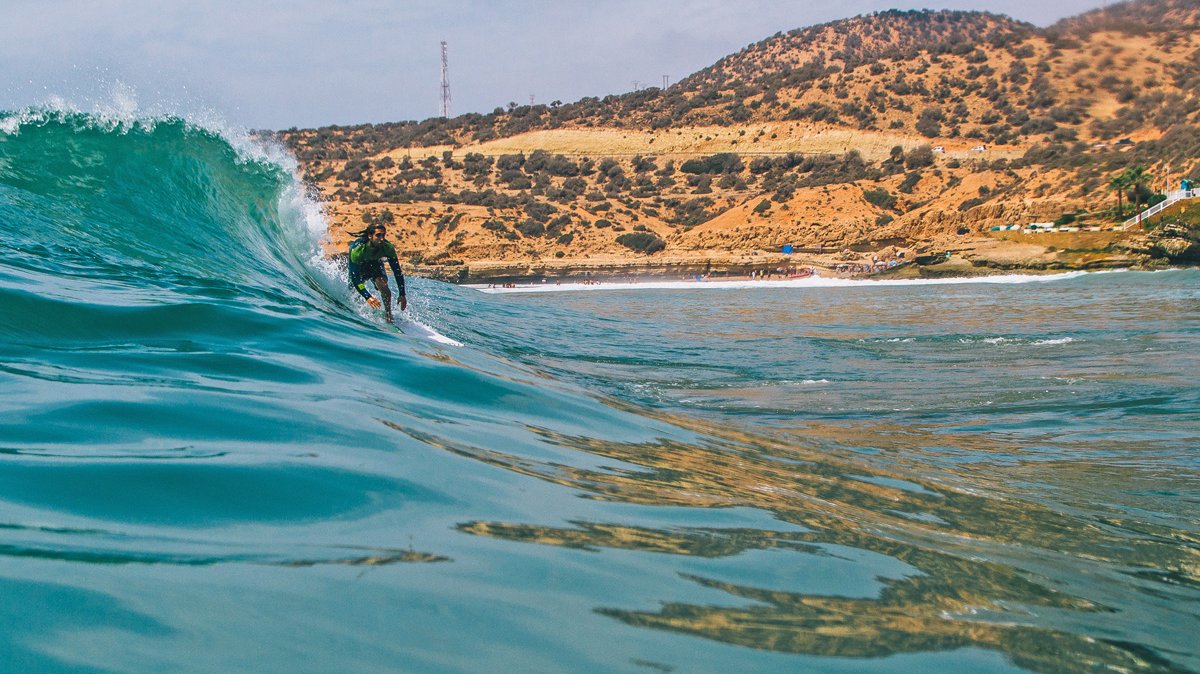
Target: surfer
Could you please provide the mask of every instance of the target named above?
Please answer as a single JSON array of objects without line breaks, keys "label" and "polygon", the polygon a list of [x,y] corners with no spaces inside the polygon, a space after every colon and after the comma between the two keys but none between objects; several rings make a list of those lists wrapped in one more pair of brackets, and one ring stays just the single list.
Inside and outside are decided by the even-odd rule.
[{"label": "surfer", "polygon": [[[388,262],[396,283],[399,303],[401,311],[405,311],[407,306],[404,277],[399,265],[395,248],[386,238],[386,227],[381,224],[374,224],[361,231],[352,233],[356,238],[349,246],[348,268],[350,284],[360,293],[370,306],[376,309],[382,308],[388,321],[392,323],[393,317],[392,313],[391,292],[383,267],[383,259]],[[367,279],[371,279],[382,298],[382,302],[369,293],[364,283]]]}]

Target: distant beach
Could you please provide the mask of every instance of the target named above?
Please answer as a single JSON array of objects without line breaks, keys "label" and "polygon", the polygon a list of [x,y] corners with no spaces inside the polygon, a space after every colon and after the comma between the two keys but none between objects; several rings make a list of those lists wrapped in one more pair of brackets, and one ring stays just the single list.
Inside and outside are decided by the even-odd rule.
[{"label": "distant beach", "polygon": [[726,279],[660,280],[621,280],[590,282],[580,282],[545,279],[539,282],[510,284],[463,284],[467,287],[491,294],[647,290],[757,289],[857,287],[862,288],[892,286],[977,284],[1017,284],[1056,281],[1098,272],[1069,271],[1049,274],[1000,274],[985,276],[933,278],[854,278],[816,275],[794,279],[752,279],[748,278]]}]

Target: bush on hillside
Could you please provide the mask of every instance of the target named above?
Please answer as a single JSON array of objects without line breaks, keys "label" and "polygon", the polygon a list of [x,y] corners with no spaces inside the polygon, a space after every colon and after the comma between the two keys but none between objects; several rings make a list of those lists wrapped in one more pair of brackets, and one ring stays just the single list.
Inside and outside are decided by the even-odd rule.
[{"label": "bush on hillside", "polygon": [[496,159],[495,164],[500,171],[520,169],[524,164],[526,160],[524,154],[518,154],[514,155],[502,155]]},{"label": "bush on hillside", "polygon": [[920,112],[914,128],[920,133],[926,137],[935,138],[939,136],[941,132],[941,124],[944,119],[944,114],[940,108],[936,107],[927,107]]},{"label": "bush on hillside", "polygon": [[545,227],[542,223],[532,219],[527,219],[517,225],[517,229],[526,237],[535,237],[543,235],[546,231]]},{"label": "bush on hillside", "polygon": [[863,194],[864,198],[870,203],[881,208],[892,209],[896,204],[896,197],[885,190],[881,189],[865,190]]},{"label": "bush on hillside", "polygon": [[558,209],[552,205],[544,202],[535,201],[531,201],[525,205],[525,213],[529,218],[542,223],[546,223],[549,219]]},{"label": "bush on hillside", "polygon": [[922,177],[921,173],[917,171],[914,171],[907,174],[904,179],[898,187],[898,190],[903,193],[911,194],[916,186],[920,181]]},{"label": "bush on hillside", "polygon": [[579,167],[570,158],[560,155],[552,155],[545,151],[540,149],[532,152],[526,160],[523,167],[527,174],[532,174],[544,171],[551,175],[559,177],[571,177],[579,174]]},{"label": "bush on hillside", "polygon": [[921,168],[934,165],[935,156],[930,145],[926,144],[921,144],[907,153],[904,158],[905,164],[909,169]]},{"label": "bush on hillside", "polygon": [[720,153],[709,156],[685,161],[680,167],[681,172],[693,174],[709,174],[733,172],[739,172],[742,168],[742,163],[739,156],[733,153]]},{"label": "bush on hillside", "polygon": [[652,254],[665,249],[666,244],[663,240],[651,233],[645,232],[632,232],[617,236],[616,242],[636,252],[648,254]]}]

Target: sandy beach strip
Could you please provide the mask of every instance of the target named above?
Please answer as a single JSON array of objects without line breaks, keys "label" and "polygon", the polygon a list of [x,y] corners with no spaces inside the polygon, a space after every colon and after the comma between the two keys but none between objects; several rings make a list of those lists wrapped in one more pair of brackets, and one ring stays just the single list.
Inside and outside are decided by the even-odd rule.
[{"label": "sandy beach strip", "polygon": [[588,283],[545,280],[541,282],[504,285],[492,284],[463,284],[468,288],[491,294],[510,294],[533,293],[612,291],[772,289],[799,288],[867,288],[930,285],[980,284],[1021,284],[1059,281],[1090,273],[1115,273],[1111,271],[1085,272],[1080,270],[1053,274],[1013,274],[967,277],[887,279],[877,279],[812,276],[797,279],[683,280],[670,281],[656,280],[605,281]]}]

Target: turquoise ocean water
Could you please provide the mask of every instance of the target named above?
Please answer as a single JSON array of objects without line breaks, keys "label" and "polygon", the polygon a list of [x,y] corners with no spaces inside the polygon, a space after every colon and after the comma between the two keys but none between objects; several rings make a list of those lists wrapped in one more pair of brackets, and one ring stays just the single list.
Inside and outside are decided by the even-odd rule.
[{"label": "turquoise ocean water", "polygon": [[535,289],[497,294],[410,278],[411,310],[418,321],[461,345],[385,330],[316,251],[326,225],[279,152],[180,121],[29,111],[0,118],[0,669],[17,672],[1200,672],[1200,384],[1200,272],[1112,273],[942,284],[812,283],[799,286]]}]

